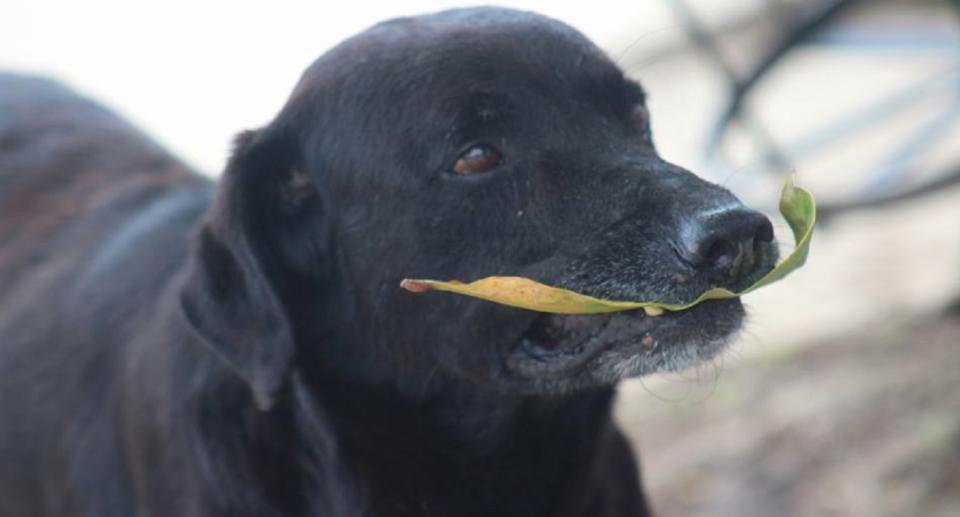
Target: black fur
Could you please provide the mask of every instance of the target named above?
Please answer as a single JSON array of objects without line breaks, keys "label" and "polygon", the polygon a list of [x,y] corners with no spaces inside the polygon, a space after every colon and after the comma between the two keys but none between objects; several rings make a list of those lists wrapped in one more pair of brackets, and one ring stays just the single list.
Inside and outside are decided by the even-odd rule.
[{"label": "black fur", "polygon": [[[658,158],[650,138],[643,91],[586,39],[562,23],[528,13],[482,7],[382,23],[340,45],[312,64],[273,123],[242,136],[218,186],[196,175],[115,116],[49,81],[0,75],[0,497],[0,516],[525,516],[648,516],[630,446],[610,420],[614,384],[621,378],[693,365],[717,353],[739,327],[744,311],[736,299],[652,318],[636,312],[589,316],[549,316],[447,294],[412,294],[398,288],[405,276],[469,280],[492,275],[518,275],[612,298],[687,300],[710,285],[740,286],[768,269],[776,257],[773,244],[760,237],[765,219],[743,208],[730,193]],[[463,177],[451,171],[459,155],[476,142],[498,147],[503,161],[491,171]],[[728,268],[704,236],[728,235],[747,227],[747,268]]]}]

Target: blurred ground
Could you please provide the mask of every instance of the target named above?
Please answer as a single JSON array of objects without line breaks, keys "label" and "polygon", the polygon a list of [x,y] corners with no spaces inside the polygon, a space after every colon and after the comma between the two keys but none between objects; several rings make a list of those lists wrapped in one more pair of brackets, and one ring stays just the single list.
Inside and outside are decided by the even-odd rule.
[{"label": "blurred ground", "polygon": [[[699,373],[699,380],[648,385],[631,384],[622,390],[623,399],[635,402],[620,420],[642,452],[647,485],[659,515],[664,516],[916,516],[957,516],[960,506],[960,314],[952,317],[894,318],[846,336],[810,342],[804,347],[774,351],[719,370],[707,368]],[[635,403],[654,396],[679,402]]]},{"label": "blurred ground", "polygon": [[[698,371],[652,377],[622,385],[618,417],[643,456],[643,470],[654,506],[662,516],[960,516],[960,316],[941,316],[943,307],[960,294],[960,188],[905,204],[846,216],[818,228],[807,266],[783,282],[746,297],[751,319],[744,335],[726,356]],[[788,151],[837,114],[853,112],[920,81],[957,72],[960,44],[946,53],[926,48],[898,49],[808,46],[797,52],[759,86],[747,109]],[[667,45],[655,54],[623,59],[649,91],[655,138],[665,157],[726,185],[755,204],[772,204],[782,176],[757,173],[748,135],[733,133],[723,167],[702,158],[706,123],[718,114],[726,94],[725,81],[708,59],[689,46]],[[960,84],[954,77],[952,89],[934,90],[923,101],[814,153],[794,156],[789,167],[821,200],[842,199],[869,182],[927,120],[953,107]],[[942,2],[874,2],[845,18],[843,30],[869,34],[902,33],[960,35],[960,18]],[[725,32],[725,49],[741,68],[779,36],[764,15],[750,14],[710,25]],[[936,146],[909,165],[922,173],[960,160],[960,124],[943,127]],[[689,2],[710,21],[707,2]],[[914,174],[899,183],[906,186],[923,174]],[[816,3],[786,2],[803,7]]]}]

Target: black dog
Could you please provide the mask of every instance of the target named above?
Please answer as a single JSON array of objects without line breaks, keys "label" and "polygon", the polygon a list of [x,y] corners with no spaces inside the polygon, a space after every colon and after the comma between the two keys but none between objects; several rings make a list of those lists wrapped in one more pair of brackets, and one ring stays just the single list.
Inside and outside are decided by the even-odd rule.
[{"label": "black dog", "polygon": [[561,23],[532,14],[498,9],[468,9],[382,23],[336,47],[311,66],[276,119],[264,129],[242,134],[218,187],[196,175],[113,115],[47,81],[4,75],[0,84],[0,516],[112,516],[635,516],[648,514],[630,447],[609,418],[614,385],[619,379],[694,365],[717,354],[739,327],[744,313],[739,300],[716,301],[654,318],[641,311],[591,316],[546,315],[448,294],[413,294],[398,288],[404,276],[470,280],[491,275],[519,275],[606,298],[686,301],[711,285],[743,286],[770,268],[776,257],[769,220],[741,205],[730,193],[658,158],[651,140],[643,91],[583,36]]}]

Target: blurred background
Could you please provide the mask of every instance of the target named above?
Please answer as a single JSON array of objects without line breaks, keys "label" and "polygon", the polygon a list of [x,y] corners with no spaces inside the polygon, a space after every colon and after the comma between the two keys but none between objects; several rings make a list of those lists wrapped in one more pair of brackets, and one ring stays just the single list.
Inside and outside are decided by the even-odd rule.
[{"label": "blurred background", "polygon": [[[622,385],[617,417],[642,453],[643,475],[660,516],[960,516],[960,0],[642,0],[616,2],[596,1],[575,3],[508,1],[500,4],[538,11],[565,21],[587,34],[649,91],[655,142],[665,157],[733,190],[747,202],[774,212],[779,187],[790,172],[818,197],[823,212],[807,266],[783,282],[746,297],[752,317],[742,338],[725,357],[697,370],[628,382]],[[218,175],[235,132],[264,124],[278,110],[306,65],[331,45],[381,19],[462,5],[438,0],[395,2],[134,2],[5,1],[0,19],[0,68],[54,76],[115,109],[201,171]],[[781,223],[777,232],[788,248],[790,231]]]}]

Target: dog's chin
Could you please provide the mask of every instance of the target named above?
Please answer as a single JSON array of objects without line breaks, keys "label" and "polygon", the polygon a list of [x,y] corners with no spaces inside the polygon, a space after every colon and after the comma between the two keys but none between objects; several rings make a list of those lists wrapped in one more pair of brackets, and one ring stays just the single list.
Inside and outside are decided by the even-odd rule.
[{"label": "dog's chin", "polygon": [[696,366],[715,357],[732,341],[741,327],[745,312],[739,298],[706,302],[686,310],[649,316],[642,310],[592,315],[569,315],[543,314],[536,317],[528,329],[510,347],[505,360],[505,369],[511,385],[533,392],[565,392],[613,384],[622,379],[658,372],[674,371]]}]

